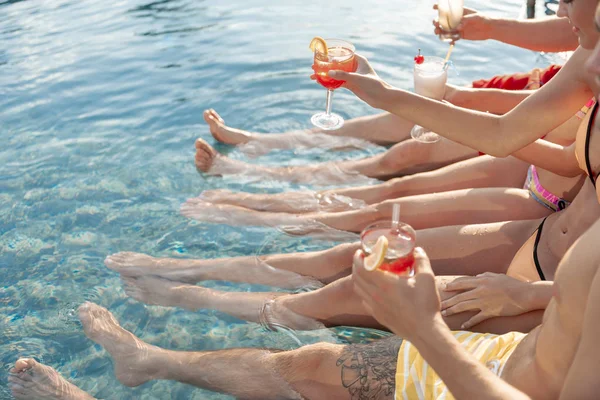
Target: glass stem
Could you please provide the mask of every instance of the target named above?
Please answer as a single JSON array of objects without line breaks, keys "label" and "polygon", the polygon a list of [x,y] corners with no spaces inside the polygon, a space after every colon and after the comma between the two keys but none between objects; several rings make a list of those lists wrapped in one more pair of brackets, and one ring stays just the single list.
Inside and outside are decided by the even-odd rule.
[{"label": "glass stem", "polygon": [[326,115],[329,116],[331,115],[331,103],[333,94],[333,90],[329,89],[327,90],[326,109]]}]

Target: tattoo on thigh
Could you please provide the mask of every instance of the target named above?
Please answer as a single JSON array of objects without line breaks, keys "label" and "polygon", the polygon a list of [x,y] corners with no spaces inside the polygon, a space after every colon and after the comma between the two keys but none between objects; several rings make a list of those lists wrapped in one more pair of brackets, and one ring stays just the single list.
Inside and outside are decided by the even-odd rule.
[{"label": "tattoo on thigh", "polygon": [[395,387],[395,377],[397,358],[403,340],[398,337],[392,337],[376,341],[367,345],[351,345],[346,348],[336,363],[337,367],[341,366],[341,377],[342,385],[348,389],[352,400],[369,400],[393,398]]}]

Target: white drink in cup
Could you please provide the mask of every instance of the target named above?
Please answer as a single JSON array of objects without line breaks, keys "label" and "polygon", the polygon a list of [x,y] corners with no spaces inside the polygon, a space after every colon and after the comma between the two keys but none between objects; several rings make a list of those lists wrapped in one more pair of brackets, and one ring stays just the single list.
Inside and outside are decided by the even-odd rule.
[{"label": "white drink in cup", "polygon": [[416,93],[423,96],[437,100],[443,100],[447,81],[447,68],[445,68],[443,58],[427,56],[422,64],[415,64],[414,69],[414,88]]},{"label": "white drink in cup", "polygon": [[[444,97],[447,79],[447,69],[442,58],[430,56],[426,56],[421,64],[415,63],[414,70],[414,88],[416,93],[425,97],[441,101]],[[421,126],[415,125],[411,131],[411,137],[419,142],[432,143],[439,141],[441,136]]]}]

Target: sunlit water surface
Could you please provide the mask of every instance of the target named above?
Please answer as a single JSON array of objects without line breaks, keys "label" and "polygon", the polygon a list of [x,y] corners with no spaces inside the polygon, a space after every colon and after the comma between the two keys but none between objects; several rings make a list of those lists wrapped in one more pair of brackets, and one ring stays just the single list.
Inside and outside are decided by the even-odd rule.
[{"label": "sunlit water surface", "polygon": [[[0,1],[0,266],[0,399],[11,398],[5,384],[9,367],[20,356],[34,356],[97,397],[115,399],[180,399],[229,398],[172,382],[152,382],[135,389],[124,388],[115,378],[109,355],[83,335],[75,309],[87,299],[111,309],[124,326],[151,343],[178,350],[209,350],[246,346],[290,349],[318,341],[340,342],[365,339],[369,334],[344,330],[288,334],[268,332],[257,326],[211,311],[192,312],[144,305],[125,296],[117,275],[103,267],[104,256],[119,251],[136,251],[164,257],[209,258],[324,249],[334,243],[288,237],[273,229],[231,227],[190,222],[178,214],[178,204],[208,188],[277,192],[299,187],[285,183],[241,177],[200,177],[193,166],[193,141],[200,136],[215,144],[201,117],[206,107],[215,107],[230,125],[259,132],[277,132],[307,128],[311,114],[324,109],[325,90],[309,80],[311,55],[307,47],[312,36],[347,38],[372,61],[378,72],[393,85],[412,88],[412,58],[419,47],[425,54],[444,55],[448,47],[431,34],[432,3],[427,1],[205,0],[54,1]],[[452,57],[459,75],[451,73],[450,82],[460,84],[499,73],[519,71],[547,63],[538,54],[495,43],[459,43]],[[340,153],[325,151],[277,152],[252,160],[239,151],[220,145],[216,147],[232,157],[253,163],[294,164],[365,156],[379,149]],[[348,118],[376,112],[343,89],[334,98],[334,110]],[[523,0],[476,1],[469,4],[484,11],[514,17],[521,14]],[[207,287],[241,291],[275,290],[271,288],[206,281]]]}]

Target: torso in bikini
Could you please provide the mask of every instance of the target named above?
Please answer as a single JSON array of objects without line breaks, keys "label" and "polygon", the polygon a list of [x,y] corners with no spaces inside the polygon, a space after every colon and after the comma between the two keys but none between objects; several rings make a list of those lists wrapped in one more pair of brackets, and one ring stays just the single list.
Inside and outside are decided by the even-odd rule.
[{"label": "torso in bikini", "polygon": [[531,332],[517,347],[507,362],[502,376],[505,380],[528,393],[534,398],[557,398],[565,380],[579,343],[588,297],[592,283],[599,267],[600,249],[597,245],[597,238],[600,233],[600,225],[596,225],[567,252],[556,275],[553,297],[545,312],[542,325]]},{"label": "torso in bikini", "polygon": [[[567,209],[549,216],[545,222],[538,246],[537,256],[541,267],[547,280],[553,280],[558,263],[568,249],[600,216],[600,207],[596,196],[595,189],[588,178],[584,176],[585,180],[583,186],[572,203]],[[528,281],[535,281],[540,279],[533,258],[533,253],[536,236],[536,231],[531,236],[516,254],[507,271],[509,276]],[[584,160],[583,145],[591,112],[588,114],[577,131],[577,153],[580,160]]]}]

